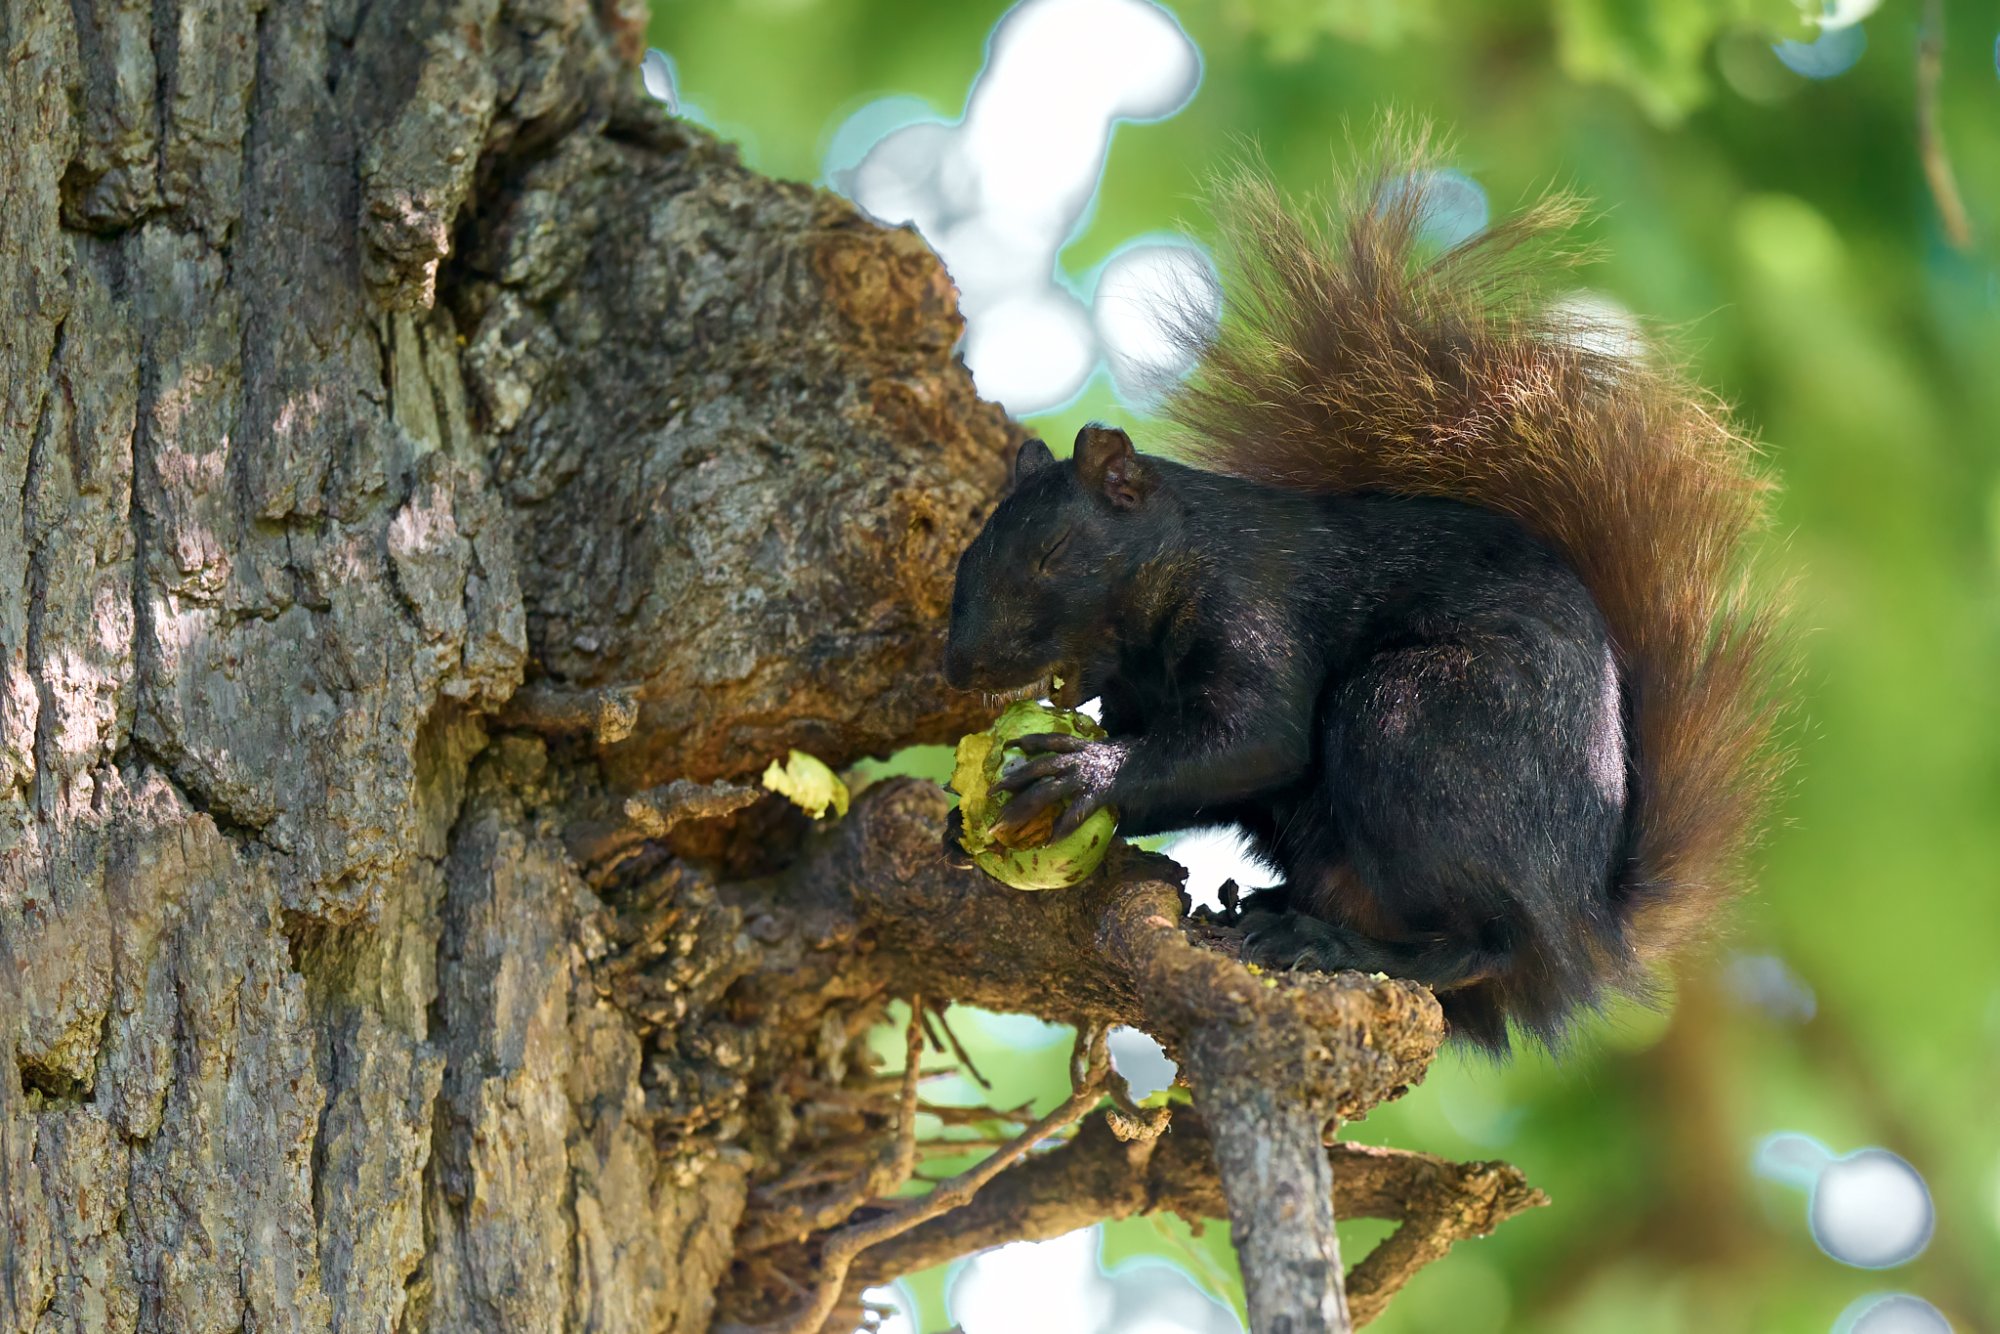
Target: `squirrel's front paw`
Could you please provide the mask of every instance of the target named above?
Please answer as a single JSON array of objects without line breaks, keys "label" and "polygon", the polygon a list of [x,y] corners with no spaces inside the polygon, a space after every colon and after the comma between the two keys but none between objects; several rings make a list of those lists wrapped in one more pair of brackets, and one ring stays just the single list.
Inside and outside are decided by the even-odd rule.
[{"label": "squirrel's front paw", "polygon": [[992,826],[996,839],[1009,846],[1032,846],[1061,839],[1079,828],[1091,815],[1109,803],[1111,789],[1125,756],[1124,747],[1115,742],[1088,741],[1072,736],[1052,733],[1024,736],[1014,743],[1024,752],[1039,754],[1004,772],[993,789],[1011,794]]}]

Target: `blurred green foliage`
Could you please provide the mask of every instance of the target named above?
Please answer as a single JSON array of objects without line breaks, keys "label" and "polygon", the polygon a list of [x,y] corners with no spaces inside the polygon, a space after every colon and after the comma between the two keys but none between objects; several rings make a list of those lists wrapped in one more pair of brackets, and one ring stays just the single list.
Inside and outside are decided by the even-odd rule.
[{"label": "blurred green foliage", "polygon": [[[1528,1054],[1503,1069],[1448,1054],[1410,1096],[1350,1129],[1356,1139],[1518,1163],[1555,1201],[1419,1275],[1376,1329],[1485,1332],[1822,1331],[1861,1293],[1901,1289],[1928,1298],[1963,1330],[2000,1328],[2000,604],[2000,209],[2000,92],[1991,4],[1946,4],[1939,123],[1978,234],[1970,253],[1947,245],[1923,170],[1915,119],[1919,4],[1891,0],[1866,20],[1867,53],[1839,78],[1809,82],[1779,65],[1768,44],[1802,29],[1785,0],[1495,0],[1191,0],[1171,7],[1204,54],[1204,84],[1190,107],[1162,122],[1120,127],[1095,208],[1062,260],[1081,275],[1130,237],[1180,226],[1200,236],[1199,183],[1253,139],[1294,188],[1323,182],[1347,135],[1390,105],[1434,118],[1456,141],[1455,163],[1485,186],[1498,213],[1552,182],[1576,186],[1604,208],[1588,232],[1605,256],[1583,279],[1636,312],[1676,327],[1687,359],[1761,434],[1784,488],[1771,545],[1796,578],[1806,651],[1794,789],[1761,856],[1760,892],[1735,915],[1722,951],[1683,970],[1669,1019],[1626,1011],[1603,1022],[1560,1062]],[[817,180],[831,131],[861,103],[896,92],[958,114],[1001,0],[659,0],[652,38],[677,60],[684,94],[772,174]],[[1805,1230],[1803,1197],[1749,1174],[1756,1142],[1779,1129],[1812,1133],[1838,1151],[1882,1143],[1924,1172],[1940,1209],[1937,1235],[1922,1258],[1886,1274],[1845,1268],[1818,1252]],[[1737,1001],[1719,979],[1729,951],[1780,957],[1818,999],[1810,1022],[1783,1021]],[[1201,1238],[1127,1223],[1106,1241],[1111,1260],[1147,1251],[1226,1274],[1226,1228]],[[989,1073],[1053,1101],[1067,1048],[984,1049]],[[1030,423],[1056,441],[1093,416],[1134,422],[1099,378],[1074,406]]]}]

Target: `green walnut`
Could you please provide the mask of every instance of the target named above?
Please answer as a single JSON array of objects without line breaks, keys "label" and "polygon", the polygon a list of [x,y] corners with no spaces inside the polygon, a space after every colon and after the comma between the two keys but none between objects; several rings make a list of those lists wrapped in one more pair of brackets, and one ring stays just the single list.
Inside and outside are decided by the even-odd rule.
[{"label": "green walnut", "polygon": [[1011,794],[991,791],[1010,752],[1022,754],[1013,744],[1021,736],[1056,732],[1092,740],[1104,739],[1107,733],[1085,714],[1025,701],[1008,706],[987,730],[962,737],[957,746],[951,789],[959,794],[962,823],[961,845],[979,868],[1003,883],[1018,889],[1038,890],[1068,887],[1085,879],[1100,865],[1111,846],[1116,825],[1116,813],[1109,808],[1097,811],[1066,838],[1045,845],[1019,848],[1004,846],[992,836],[991,825]]}]

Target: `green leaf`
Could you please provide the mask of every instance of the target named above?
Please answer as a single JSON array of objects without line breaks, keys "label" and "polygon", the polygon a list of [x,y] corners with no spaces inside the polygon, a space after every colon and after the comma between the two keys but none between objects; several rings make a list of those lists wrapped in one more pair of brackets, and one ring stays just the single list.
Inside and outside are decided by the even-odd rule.
[{"label": "green leaf", "polygon": [[837,816],[844,816],[849,808],[850,794],[845,784],[825,763],[810,754],[792,749],[784,766],[774,760],[762,776],[762,784],[768,789],[783,795],[815,819],[824,818],[830,805]]},{"label": "green leaf", "polygon": [[1554,14],[1560,62],[1567,73],[1580,81],[1606,83],[1626,89],[1656,122],[1674,125],[1707,100],[1711,90],[1706,68],[1709,50],[1720,32],[1740,26],[1758,31],[1772,40],[1803,35],[1807,28],[1800,6],[1789,0],[1679,0],[1672,4],[1636,4],[1626,0],[1555,0]]},{"label": "green leaf", "polygon": [[1139,1101],[1139,1106],[1146,1109],[1153,1109],[1170,1106],[1192,1105],[1191,1091],[1182,1085],[1176,1084],[1148,1095]]},{"label": "green leaf", "polygon": [[1438,19],[1436,0],[1236,0],[1230,14],[1237,22],[1267,39],[1270,58],[1283,63],[1307,59],[1323,37],[1378,47],[1392,46],[1412,36],[1429,35],[1436,30]]}]

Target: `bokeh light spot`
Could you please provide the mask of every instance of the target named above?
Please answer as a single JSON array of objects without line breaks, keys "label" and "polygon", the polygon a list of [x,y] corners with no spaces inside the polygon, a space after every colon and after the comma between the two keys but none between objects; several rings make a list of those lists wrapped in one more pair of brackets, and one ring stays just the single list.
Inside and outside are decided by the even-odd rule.
[{"label": "bokeh light spot", "polygon": [[878,1308],[886,1309],[879,1323],[872,1327],[872,1334],[918,1334],[918,1326],[913,1314],[913,1305],[907,1292],[898,1285],[865,1289],[862,1294],[863,1300]]},{"label": "bokeh light spot", "polygon": [[647,50],[641,66],[642,79],[648,94],[665,105],[669,113],[677,113],[679,107],[676,78],[670,57],[657,48]]},{"label": "bokeh light spot", "polygon": [[1456,169],[1442,168],[1415,173],[1390,186],[1383,194],[1382,205],[1385,209],[1397,205],[1410,190],[1419,191],[1422,211],[1419,221],[1419,234],[1431,244],[1446,248],[1462,244],[1482,232],[1489,224],[1491,213],[1486,193],[1471,177]]},{"label": "bokeh light spot", "polygon": [[913,125],[924,124],[947,128],[945,119],[925,98],[909,95],[894,95],[871,99],[846,116],[827,137],[821,152],[822,182],[852,198],[855,194],[854,177],[857,166],[883,141],[892,134]]},{"label": "bokeh light spot", "polygon": [[1715,49],[1716,66],[1723,80],[1737,95],[1751,102],[1768,105],[1777,103],[1797,93],[1806,83],[1779,60],[1767,35],[1760,29],[1741,27],[1725,33],[1718,39]]},{"label": "bokeh light spot", "polygon": [[1833,1334],[1951,1334],[1952,1327],[1939,1310],[1926,1301],[1907,1293],[1870,1294],[1858,1300],[1844,1311],[1833,1327]]},{"label": "bokeh light spot", "polygon": [[1079,301],[1064,290],[1050,286],[1043,290],[1026,292],[980,310],[976,319],[969,314],[963,356],[981,395],[1001,403],[1017,413],[1030,410],[1025,404],[1054,405],[1067,399],[1081,388],[1095,366],[1096,350],[1091,320]]},{"label": "bokeh light spot", "polygon": [[1747,198],[1737,207],[1734,222],[1738,243],[1746,258],[1771,278],[1788,286],[1814,286],[1831,282],[1839,276],[1845,255],[1845,244],[1831,223],[1808,203],[1792,195],[1764,194]]},{"label": "bokeh light spot", "polygon": [[1110,1031],[1107,1045],[1114,1068],[1125,1080],[1134,1099],[1142,1099],[1170,1088],[1177,1073],[1177,1066],[1167,1055],[1157,1040],[1141,1030],[1127,1026],[1119,1026]]},{"label": "bokeh light spot", "polygon": [[1882,0],[1825,0],[1818,22],[1822,28],[1831,29],[1853,25],[1875,13],[1880,6]]},{"label": "bokeh light spot", "polygon": [[1772,49],[1782,63],[1800,75],[1814,79],[1828,79],[1844,73],[1860,60],[1866,48],[1865,32],[1858,23],[1845,26],[1824,28],[1812,42],[1787,40],[1774,43]]},{"label": "bokeh light spot", "polygon": [[1808,1136],[1781,1132],[1761,1143],[1752,1166],[1760,1175],[1809,1191],[1808,1221],[1815,1242],[1833,1259],[1858,1268],[1884,1268],[1904,1264],[1925,1250],[1935,1226],[1935,1211],[1926,1183],[1914,1167],[1899,1156],[1882,1148],[1865,1148],[1836,1159],[1826,1147]]},{"label": "bokeh light spot", "polygon": [[1739,1005],[1759,1010],[1781,1022],[1802,1023],[1810,1021],[1817,1012],[1817,999],[1811,987],[1803,981],[1778,957],[1766,954],[1737,954],[1730,959],[1723,970],[1722,979],[1724,987]]},{"label": "bokeh light spot", "polygon": [[1826,1166],[1834,1160],[1831,1151],[1812,1137],[1790,1133],[1778,1133],[1769,1137],[1759,1146],[1753,1161],[1753,1169],[1757,1174],[1802,1190],[1810,1190]]},{"label": "bokeh light spot", "polygon": [[1557,336],[1575,346],[1607,358],[1638,359],[1646,354],[1647,340],[1639,321],[1627,307],[1608,295],[1587,289],[1579,289],[1553,301],[1549,308],[1549,317]]},{"label": "bokeh light spot", "polygon": [[1909,1163],[1884,1149],[1863,1149],[1827,1165],[1814,1188],[1809,1214],[1815,1239],[1831,1257],[1859,1268],[1882,1268],[1903,1264],[1923,1251],[1934,1229],[1934,1210],[1925,1182]]},{"label": "bokeh light spot", "polygon": [[1091,1226],[1044,1242],[1014,1242],[982,1253],[967,1263],[951,1282],[948,1298],[951,1314],[966,1334],[1018,1334],[1029,1329],[1041,1334],[1097,1334],[1110,1312],[1112,1294],[1109,1285],[1101,1282],[1098,1263],[1099,1229]]},{"label": "bokeh light spot", "polygon": [[1194,905],[1220,909],[1220,886],[1233,878],[1242,894],[1282,884],[1282,875],[1253,855],[1249,841],[1239,829],[1231,826],[1197,829],[1178,836],[1161,851],[1187,870],[1186,891]]},{"label": "bokeh light spot", "polygon": [[964,118],[952,124],[938,121],[912,99],[885,99],[865,106],[840,126],[824,158],[829,179],[880,222],[914,225],[940,256],[956,285],[967,329],[964,355],[981,393],[1018,415],[1051,410],[1078,393],[1106,355],[1122,385],[1166,376],[1143,331],[1115,318],[1108,323],[1121,345],[1100,347],[1100,330],[1058,273],[1057,255],[1083,222],[1097,190],[1116,122],[1171,116],[1193,96],[1202,75],[1199,53],[1173,16],[1149,0],[1024,0],[1002,16],[989,41],[987,62],[968,93]]},{"label": "bokeh light spot", "polygon": [[1096,333],[1119,393],[1130,405],[1150,407],[1190,368],[1197,351],[1189,340],[1211,336],[1221,312],[1222,292],[1214,266],[1203,252],[1184,243],[1134,245],[1113,256],[1101,271],[1093,297],[1092,315]]}]

